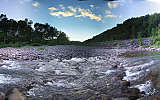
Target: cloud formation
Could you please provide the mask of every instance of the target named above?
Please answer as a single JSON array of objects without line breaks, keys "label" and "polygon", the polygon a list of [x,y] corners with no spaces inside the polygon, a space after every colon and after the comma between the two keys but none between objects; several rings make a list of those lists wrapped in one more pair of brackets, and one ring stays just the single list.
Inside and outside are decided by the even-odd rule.
[{"label": "cloud formation", "polygon": [[105,13],[106,15],[103,17],[108,18],[117,18],[117,16],[113,14],[112,13],[110,10],[106,10]]},{"label": "cloud formation", "polygon": [[146,1],[154,3],[160,3],[160,0],[146,0]]},{"label": "cloud formation", "polygon": [[93,6],[95,5],[90,5],[91,8],[95,7]]},{"label": "cloud formation", "polygon": [[63,5],[59,5],[59,7],[63,10],[65,10],[65,7]]},{"label": "cloud formation", "polygon": [[49,7],[51,8],[47,8],[51,11],[53,11],[58,10],[58,9],[54,7]]},{"label": "cloud formation", "polygon": [[109,14],[104,16],[106,18],[116,18],[117,16],[113,14]]},{"label": "cloud formation", "polygon": [[87,17],[93,20],[99,21],[103,20],[102,19],[101,15],[97,15],[95,14],[90,10],[89,9],[75,8],[71,6],[66,7],[69,9],[66,9],[63,5],[59,5],[60,9],[53,7],[47,8],[52,12],[48,13],[52,16],[56,16],[59,17],[60,16],[67,17],[72,16],[77,18],[82,17],[84,18]]},{"label": "cloud formation", "polygon": [[75,14],[73,13],[68,11],[62,12],[64,11],[60,11],[56,12],[50,12],[50,15],[53,16],[61,16],[66,17],[73,16]]},{"label": "cloud formation", "polygon": [[108,2],[107,4],[110,9],[115,8],[119,7],[118,6],[118,3],[114,2]]},{"label": "cloud formation", "polygon": [[32,5],[35,7],[37,7],[41,5],[37,2],[34,2]]},{"label": "cloud formation", "polygon": [[77,10],[78,9],[71,7],[73,6],[68,6],[68,7],[71,11],[76,12]]},{"label": "cloud formation", "polygon": [[111,14],[111,11],[110,10],[106,10],[105,13],[107,14]]},{"label": "cloud formation", "polygon": [[78,10],[80,13],[80,15],[76,15],[75,17],[90,17],[88,18],[93,19],[97,21],[101,21],[102,17],[101,19],[101,15],[97,15],[92,13],[89,9],[85,10],[81,8],[78,8]]}]

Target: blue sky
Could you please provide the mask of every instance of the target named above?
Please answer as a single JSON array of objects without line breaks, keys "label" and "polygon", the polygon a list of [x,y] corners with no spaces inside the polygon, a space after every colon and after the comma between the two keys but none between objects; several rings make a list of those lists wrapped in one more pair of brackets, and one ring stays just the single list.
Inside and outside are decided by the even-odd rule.
[{"label": "blue sky", "polygon": [[103,0],[89,0],[85,1],[71,0],[1,0],[0,7],[0,13],[7,14],[8,18],[12,18],[18,20],[27,18],[32,20],[35,22],[45,23],[49,23],[50,25],[54,26],[60,30],[65,32],[69,36],[70,40],[74,40],[83,41],[92,37],[102,32],[115,26],[120,23],[129,18],[134,17],[140,16],[148,14],[159,13],[160,11],[160,0],[120,0],[112,2],[110,2]]}]

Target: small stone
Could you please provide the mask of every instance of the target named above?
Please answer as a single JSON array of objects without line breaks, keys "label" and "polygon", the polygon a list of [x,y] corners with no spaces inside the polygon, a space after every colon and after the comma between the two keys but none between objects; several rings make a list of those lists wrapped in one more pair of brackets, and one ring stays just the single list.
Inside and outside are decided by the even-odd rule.
[{"label": "small stone", "polygon": [[96,96],[92,96],[92,97],[87,100],[97,100],[97,97]]},{"label": "small stone", "polygon": [[118,76],[121,81],[125,75],[126,77],[126,73],[124,72],[123,72],[118,75]]},{"label": "small stone", "polygon": [[96,96],[96,95],[89,98],[88,100],[112,100],[110,96],[109,98],[109,96],[105,94],[103,94]]},{"label": "small stone", "polygon": [[123,86],[128,87],[130,86],[130,82],[128,81],[123,80],[119,83]]},{"label": "small stone", "polygon": [[112,100],[131,100],[129,98],[123,97],[121,98],[115,98]]},{"label": "small stone", "polygon": [[118,65],[114,65],[113,67],[114,69],[118,68]]},{"label": "small stone", "polygon": [[158,75],[159,69],[154,69],[151,73],[151,75],[156,77]]},{"label": "small stone", "polygon": [[26,97],[20,92],[19,91],[17,88],[15,88],[12,90],[12,94],[9,95],[8,100],[26,100]]},{"label": "small stone", "polygon": [[0,59],[0,63],[3,63],[3,59]]},{"label": "small stone", "polygon": [[101,100],[112,100],[109,96],[105,94],[101,94]]},{"label": "small stone", "polygon": [[128,98],[131,100],[135,100],[139,98],[140,96],[140,90],[136,88],[131,88],[129,89]]},{"label": "small stone", "polygon": [[129,88],[129,92],[135,94],[139,94],[140,92],[141,91],[137,88]]},{"label": "small stone", "polygon": [[142,90],[141,94],[145,94],[144,90],[143,92]]}]

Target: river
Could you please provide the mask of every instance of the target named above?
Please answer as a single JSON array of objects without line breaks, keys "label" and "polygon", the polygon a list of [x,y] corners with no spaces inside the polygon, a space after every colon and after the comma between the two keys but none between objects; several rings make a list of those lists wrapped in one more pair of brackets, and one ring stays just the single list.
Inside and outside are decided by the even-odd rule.
[{"label": "river", "polygon": [[[159,69],[160,67],[160,55],[147,55],[131,57],[119,56],[118,55],[129,50],[124,49],[111,49],[99,47],[67,46],[45,46],[41,47],[33,47],[11,48],[4,48],[0,50],[0,54],[4,53],[2,58],[7,59],[0,62],[0,90],[6,91],[11,88],[16,87],[29,98],[34,99],[42,98],[43,99],[49,99],[54,98],[57,100],[61,99],[64,100],[86,100],[95,95],[104,94],[114,97],[120,95],[119,89],[120,85],[119,83],[121,80],[126,80],[131,82],[130,88],[137,88],[145,92],[145,96],[153,95],[154,94],[159,95],[160,81],[159,83],[160,77]],[[33,55],[37,55],[36,59],[31,59]],[[25,57],[24,56],[29,58],[26,60],[21,58]],[[16,59],[15,55],[18,55],[18,59]],[[141,98],[140,100],[146,100]],[[42,58],[44,59],[37,59]]]}]

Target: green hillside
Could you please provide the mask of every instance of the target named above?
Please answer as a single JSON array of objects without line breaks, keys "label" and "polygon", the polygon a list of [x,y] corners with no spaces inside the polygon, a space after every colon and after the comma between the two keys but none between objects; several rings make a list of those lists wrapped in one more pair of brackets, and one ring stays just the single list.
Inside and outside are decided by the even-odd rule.
[{"label": "green hillside", "polygon": [[138,38],[138,35],[141,35],[143,37],[150,37],[152,34],[153,29],[157,28],[160,23],[160,14],[159,14],[155,13],[157,14],[143,16],[129,19],[125,21],[121,24],[117,24],[117,26],[102,33],[96,36],[95,36],[92,38],[85,41],[84,42],[84,43],[89,44],[95,43],[98,42],[102,42],[116,40],[123,40],[127,39]]}]

